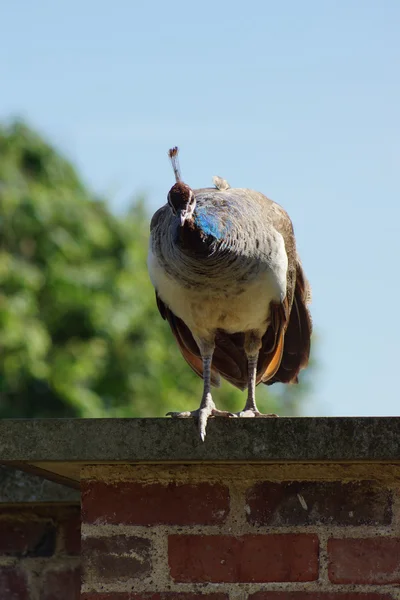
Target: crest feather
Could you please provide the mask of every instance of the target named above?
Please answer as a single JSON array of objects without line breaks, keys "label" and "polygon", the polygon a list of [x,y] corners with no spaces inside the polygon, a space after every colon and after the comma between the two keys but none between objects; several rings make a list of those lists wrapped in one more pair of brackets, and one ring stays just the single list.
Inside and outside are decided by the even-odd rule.
[{"label": "crest feather", "polygon": [[227,181],[227,180],[224,179],[218,176],[214,176],[213,179],[214,186],[219,190],[222,191],[229,189],[231,187]]}]

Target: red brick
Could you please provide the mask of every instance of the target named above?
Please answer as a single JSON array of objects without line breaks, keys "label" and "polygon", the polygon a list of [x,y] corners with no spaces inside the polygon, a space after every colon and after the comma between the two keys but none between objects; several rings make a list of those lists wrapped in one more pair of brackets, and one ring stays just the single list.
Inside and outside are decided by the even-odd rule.
[{"label": "red brick", "polygon": [[168,524],[172,525],[219,524],[224,522],[229,512],[229,491],[227,487],[219,484],[201,483],[195,485],[170,483],[166,485],[156,484],[145,484],[134,482],[127,482],[109,483],[92,481],[82,483],[82,517],[85,522],[92,523],[96,522],[117,524],[121,523],[137,525],[145,525]]},{"label": "red brick", "polygon": [[178,593],[174,592],[156,593],[138,593],[120,592],[102,593],[93,592],[81,594],[81,600],[176,600],[229,600],[229,595],[222,593],[199,594],[197,593]]},{"label": "red brick", "polygon": [[266,524],[275,526],[328,524],[347,526],[390,524],[392,519],[392,496],[391,491],[375,482],[363,481],[344,483],[338,481],[306,482],[285,482],[279,483],[264,481],[256,484],[248,491],[246,501],[250,510],[247,516],[248,522],[254,524]]},{"label": "red brick", "polygon": [[63,540],[64,550],[67,554],[74,556],[75,555],[80,555],[81,549],[81,534],[80,511],[79,507],[75,514],[71,514],[69,517],[62,521],[61,526],[62,536]]},{"label": "red brick", "polygon": [[29,600],[29,594],[28,587],[25,575],[17,568],[11,567],[0,567],[0,596],[1,600]]},{"label": "red brick", "polygon": [[379,538],[355,539],[329,539],[328,544],[329,566],[329,578],[334,583],[387,584],[400,583],[400,538]]},{"label": "red brick", "polygon": [[83,562],[86,584],[90,581],[97,582],[125,581],[131,578],[141,578],[151,573],[151,544],[149,540],[134,536],[115,535],[117,536],[97,538],[83,538],[82,547]]},{"label": "red brick", "polygon": [[247,600],[393,600],[392,596],[387,594],[371,593],[345,592],[346,593],[324,592],[257,592],[249,596]]},{"label": "red brick", "polygon": [[44,557],[53,555],[55,549],[56,539],[56,528],[50,521],[40,520],[25,521],[13,518],[8,520],[4,519],[0,520],[0,554],[19,557],[24,556],[39,556]]},{"label": "red brick", "polygon": [[306,534],[288,535],[246,535],[239,537],[227,536],[171,535],[168,540],[170,572],[173,579],[179,582],[285,582],[315,581],[318,577],[318,555],[319,545],[317,536]]},{"label": "red brick", "polygon": [[79,567],[73,568],[65,568],[46,572],[42,580],[40,599],[43,600],[80,600],[80,588],[81,584],[80,571]]}]

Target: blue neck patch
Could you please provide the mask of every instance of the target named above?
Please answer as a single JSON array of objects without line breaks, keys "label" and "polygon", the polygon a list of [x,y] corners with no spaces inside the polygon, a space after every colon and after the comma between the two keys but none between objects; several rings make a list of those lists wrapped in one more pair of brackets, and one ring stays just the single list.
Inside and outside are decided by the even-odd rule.
[{"label": "blue neck patch", "polygon": [[194,220],[195,224],[202,232],[208,236],[211,236],[217,240],[222,240],[226,236],[227,230],[227,226],[222,224],[216,215],[211,213],[204,208],[200,208],[195,210]]}]

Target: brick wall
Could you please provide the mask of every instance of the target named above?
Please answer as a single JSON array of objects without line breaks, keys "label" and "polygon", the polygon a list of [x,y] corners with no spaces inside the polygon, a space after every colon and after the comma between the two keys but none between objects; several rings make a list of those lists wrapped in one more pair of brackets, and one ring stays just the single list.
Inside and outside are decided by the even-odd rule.
[{"label": "brick wall", "polygon": [[28,506],[23,504],[12,506],[0,505],[0,600],[78,600],[80,596],[80,506]]},{"label": "brick wall", "polygon": [[83,600],[400,600],[400,501],[398,475],[395,467],[380,465],[210,465],[95,466],[83,468],[82,504]]}]

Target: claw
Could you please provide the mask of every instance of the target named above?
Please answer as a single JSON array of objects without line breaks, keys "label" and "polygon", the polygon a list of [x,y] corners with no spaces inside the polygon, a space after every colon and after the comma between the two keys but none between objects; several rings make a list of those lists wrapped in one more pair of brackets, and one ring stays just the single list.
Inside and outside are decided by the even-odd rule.
[{"label": "claw", "polygon": [[208,400],[203,407],[193,411],[189,411],[177,412],[171,411],[166,414],[166,416],[170,416],[173,418],[193,418],[198,419],[198,428],[200,437],[203,442],[205,441],[206,433],[207,422],[209,417],[228,417],[237,416],[227,411],[222,411],[217,409],[214,404],[213,400]]}]

